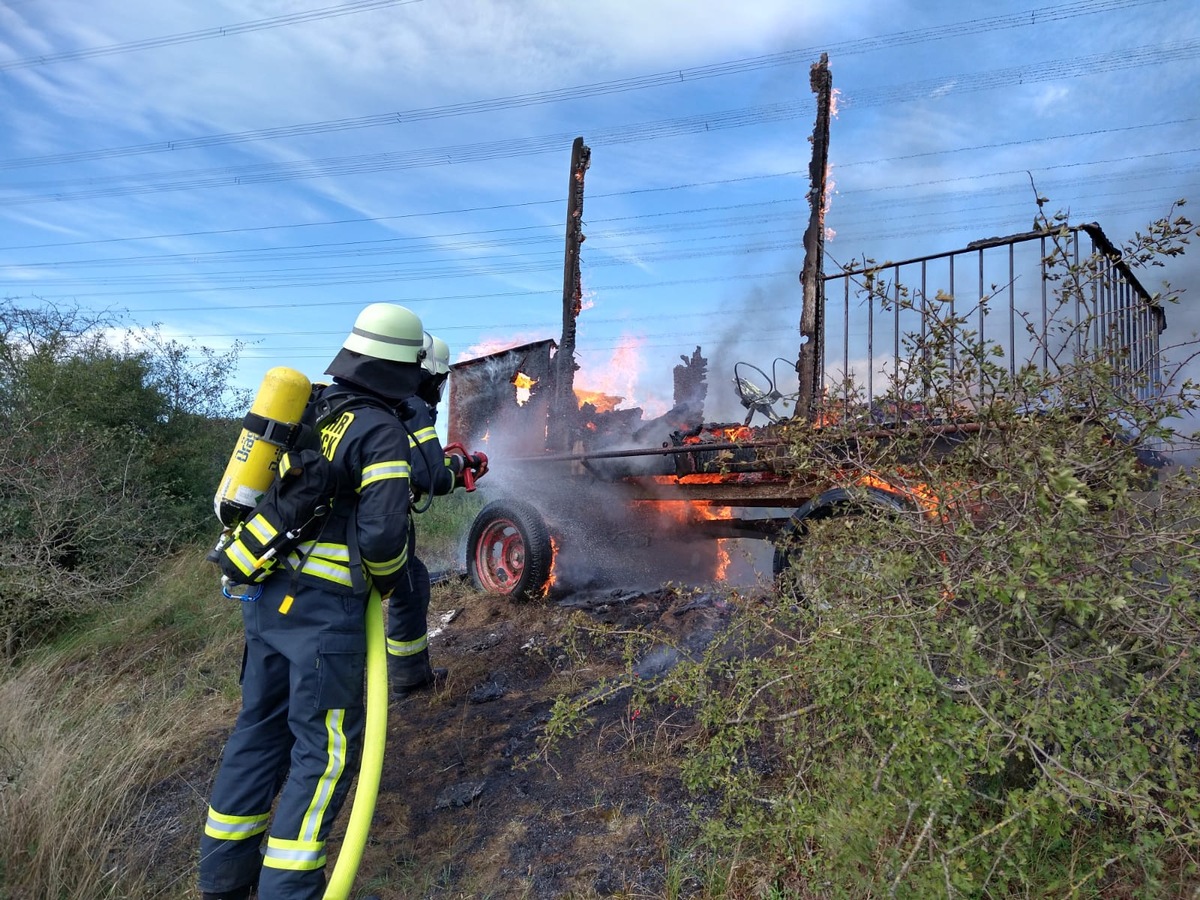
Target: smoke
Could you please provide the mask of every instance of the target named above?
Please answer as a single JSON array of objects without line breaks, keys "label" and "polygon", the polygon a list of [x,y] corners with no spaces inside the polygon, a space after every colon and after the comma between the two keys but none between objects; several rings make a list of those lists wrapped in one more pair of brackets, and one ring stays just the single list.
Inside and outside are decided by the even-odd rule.
[{"label": "smoke", "polygon": [[[797,379],[794,367],[800,344],[799,326],[801,294],[798,287],[784,299],[760,287],[754,287],[728,312],[726,325],[714,345],[703,349],[709,360],[709,387],[705,418],[712,422],[743,422],[748,412],[734,385],[735,373],[766,391],[774,390],[792,400],[776,402],[776,408],[781,414],[790,415],[793,410]],[[753,424],[766,424],[761,418]]]}]

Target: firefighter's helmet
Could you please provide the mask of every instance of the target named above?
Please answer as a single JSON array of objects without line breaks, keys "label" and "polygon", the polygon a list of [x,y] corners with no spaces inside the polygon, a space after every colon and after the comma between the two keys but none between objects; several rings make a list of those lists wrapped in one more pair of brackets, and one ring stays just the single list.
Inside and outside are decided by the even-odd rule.
[{"label": "firefighter's helmet", "polygon": [[447,342],[426,332],[426,346],[427,354],[422,363],[423,368],[432,376],[443,376],[449,373],[449,347]]},{"label": "firefighter's helmet", "polygon": [[424,330],[420,318],[410,310],[400,305],[387,303],[373,303],[364,308],[357,317],[351,332],[343,344],[344,349],[370,357],[399,363],[420,364],[426,355]]},{"label": "firefighter's helmet", "polygon": [[426,330],[423,334],[423,356],[421,362],[421,366],[422,370],[431,375],[436,374],[436,365],[434,357],[434,338]]},{"label": "firefighter's helmet", "polygon": [[436,374],[441,375],[447,375],[450,370],[450,349],[446,341],[435,336],[433,337],[434,353],[434,357],[436,364]]}]

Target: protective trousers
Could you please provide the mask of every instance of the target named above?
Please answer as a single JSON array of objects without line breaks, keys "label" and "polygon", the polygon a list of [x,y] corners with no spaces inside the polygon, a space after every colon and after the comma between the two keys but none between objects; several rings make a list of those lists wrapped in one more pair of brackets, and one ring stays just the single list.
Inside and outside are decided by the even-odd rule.
[{"label": "protective trousers", "polygon": [[387,603],[387,642],[389,677],[394,687],[403,687],[421,683],[432,677],[428,651],[427,618],[431,595],[430,577],[427,567],[415,554],[415,543],[411,528],[407,570],[402,574]]},{"label": "protective trousers", "polygon": [[[325,886],[325,842],[358,767],[364,721],[365,611],[363,600],[297,583],[281,574],[268,580],[259,599],[242,604],[246,640],[242,679],[242,709],[226,747],[212,792],[206,826],[202,837],[199,885],[203,892],[219,893],[257,882],[261,900],[321,900]],[[270,808],[279,794],[273,820]],[[260,849],[269,824],[265,850]]]},{"label": "protective trousers", "polygon": [[428,614],[430,610],[430,572],[409,546],[408,565],[388,600],[388,668],[392,682],[414,682],[425,678],[430,662],[430,641],[428,637]]}]

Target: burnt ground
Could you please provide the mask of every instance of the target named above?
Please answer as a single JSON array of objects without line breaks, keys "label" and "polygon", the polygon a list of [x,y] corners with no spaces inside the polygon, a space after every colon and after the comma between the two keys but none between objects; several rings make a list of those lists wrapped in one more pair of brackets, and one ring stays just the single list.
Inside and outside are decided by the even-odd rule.
[{"label": "burnt ground", "polygon": [[[679,858],[696,836],[696,813],[705,801],[688,793],[679,777],[680,744],[692,725],[683,710],[652,714],[635,707],[630,676],[650,679],[712,641],[737,604],[759,602],[753,581],[702,589],[671,582],[635,588],[585,587],[526,604],[477,592],[459,575],[434,586],[429,619],[433,663],[448,670],[448,677],[435,688],[390,701],[386,758],[371,832],[351,897],[406,898],[649,898],[689,896],[697,885]],[[195,847],[210,782],[233,715],[213,722],[198,739],[199,757],[181,761],[176,776],[155,786],[142,804],[146,838],[131,855],[169,881],[150,896],[194,899]],[[545,748],[544,739],[552,708],[560,697],[587,699],[585,722],[577,733]],[[330,847],[330,872],[351,805],[346,804]],[[626,650],[626,634],[633,631],[654,636],[632,652]]]},{"label": "burnt ground", "polygon": [[[674,746],[687,729],[687,722],[652,722],[630,703],[629,671],[651,678],[683,654],[708,643],[732,609],[725,594],[669,586],[649,591],[594,589],[539,603],[515,604],[505,598],[466,593],[450,584],[435,594],[430,627],[452,609],[456,617],[431,641],[434,663],[450,670],[446,682],[432,691],[392,702],[387,760],[371,840],[356,884],[384,900],[405,897],[664,897],[680,869],[670,861],[673,848],[686,847],[694,833],[692,802],[671,762]],[[552,707],[559,696],[591,699],[586,726],[545,753],[543,738]],[[623,633],[635,629],[661,634],[664,641],[627,660]]]}]

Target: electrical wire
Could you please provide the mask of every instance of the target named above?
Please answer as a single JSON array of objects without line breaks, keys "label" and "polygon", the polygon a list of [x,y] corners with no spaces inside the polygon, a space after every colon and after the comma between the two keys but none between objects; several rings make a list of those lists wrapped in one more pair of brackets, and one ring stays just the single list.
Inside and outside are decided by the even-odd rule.
[{"label": "electrical wire", "polygon": [[346,4],[228,25],[116,44],[43,54],[16,60],[0,61],[0,72],[70,61],[76,61],[225,37],[349,15],[391,6],[412,4],[422,0],[354,0]]},{"label": "electrical wire", "polygon": [[[1164,0],[1085,0],[1076,3],[1036,8],[1020,12],[919,29],[911,29],[878,36],[719,63],[602,82],[403,111],[186,138],[179,138],[142,144],[0,160],[0,169],[21,168],[162,152],[170,152],[239,143],[411,123],[614,94],[777,67],[806,64],[815,54],[825,51],[841,57],[950,38],[1014,28],[1029,27],[1094,14],[1138,7]],[[237,33],[235,25],[156,40],[180,43]],[[63,59],[144,49],[140,41],[128,44],[58,55]],[[42,56],[0,64],[0,70],[55,61],[55,57]],[[395,3],[401,0],[381,0],[332,8],[349,12]],[[290,17],[261,20],[269,23]],[[318,10],[309,17],[320,18]]]}]

